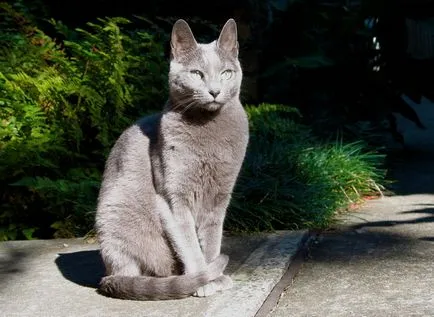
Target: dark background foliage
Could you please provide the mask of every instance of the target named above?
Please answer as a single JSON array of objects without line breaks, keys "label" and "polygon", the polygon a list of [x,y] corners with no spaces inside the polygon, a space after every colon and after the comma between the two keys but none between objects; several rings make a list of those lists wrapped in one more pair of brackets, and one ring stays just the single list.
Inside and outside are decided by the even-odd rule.
[{"label": "dark background foliage", "polygon": [[[45,17],[52,17],[73,28],[82,26],[98,17],[121,16],[131,19],[135,17],[145,17],[153,23],[152,28],[162,34],[169,34],[173,22],[178,18],[187,19],[200,39],[207,41],[214,39],[220,26],[230,17],[234,17],[238,22],[243,64],[246,75],[244,101],[252,103],[265,102],[292,104],[301,109],[305,119],[318,122],[325,116],[335,118],[334,126],[341,128],[348,123],[360,120],[380,121],[388,116],[392,111],[400,113],[418,123],[418,119],[399,97],[404,93],[418,103],[422,95],[432,99],[432,82],[428,79],[432,69],[432,62],[412,59],[407,53],[407,30],[404,18],[422,19],[429,17],[433,1],[425,0],[412,1],[370,0],[353,1],[343,0],[265,0],[222,1],[206,3],[199,1],[176,1],[170,0],[138,2],[130,0],[120,2],[103,0],[64,2],[49,0],[34,1],[24,1],[25,6],[39,17],[38,22],[43,25]],[[374,36],[382,46],[377,50],[372,42]],[[369,17],[374,23],[367,29],[365,21]],[[150,24],[142,21],[142,27],[150,28]],[[372,72],[375,65],[380,66],[380,71]],[[168,46],[167,40],[164,44],[167,58]]]}]

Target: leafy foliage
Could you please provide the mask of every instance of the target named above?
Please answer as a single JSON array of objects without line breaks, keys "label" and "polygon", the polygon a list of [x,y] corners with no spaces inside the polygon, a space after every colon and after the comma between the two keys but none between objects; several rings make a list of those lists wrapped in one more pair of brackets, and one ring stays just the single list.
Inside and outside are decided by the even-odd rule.
[{"label": "leafy foliage", "polygon": [[298,111],[284,106],[262,104],[257,107],[251,106],[247,108],[251,126],[251,138],[247,156],[234,194],[232,203],[227,217],[226,226],[229,230],[242,231],[311,228],[323,228],[328,226],[333,220],[337,210],[347,207],[351,203],[357,202],[365,195],[380,192],[382,187],[377,184],[384,181],[385,172],[381,168],[385,156],[368,151],[365,145],[359,142],[347,144],[338,141],[325,143],[318,140],[307,126],[297,123]]},{"label": "leafy foliage", "polygon": [[84,233],[89,227],[92,217],[104,160],[111,145],[122,130],[140,115],[161,107],[165,101],[167,68],[162,45],[155,41],[153,35],[141,30],[128,30],[122,28],[130,22],[122,18],[107,18],[88,24],[88,29],[70,30],[60,22],[50,21],[56,30],[66,38],[61,43],[43,33],[25,13],[15,11],[13,7],[2,2],[0,8],[2,32],[0,38],[0,107],[0,190],[1,194],[0,239],[31,238],[33,233],[39,237],[62,236],[71,236]]}]

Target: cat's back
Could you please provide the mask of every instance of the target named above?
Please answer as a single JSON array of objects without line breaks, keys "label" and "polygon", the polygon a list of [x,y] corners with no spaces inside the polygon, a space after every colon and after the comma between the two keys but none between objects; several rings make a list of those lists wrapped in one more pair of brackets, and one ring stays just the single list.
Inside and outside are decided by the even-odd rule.
[{"label": "cat's back", "polygon": [[146,166],[150,166],[150,149],[157,139],[158,133],[158,128],[160,123],[161,115],[160,113],[141,118],[123,132],[116,141],[110,152],[107,160],[103,178],[103,187],[127,174],[128,178],[133,177],[133,175],[138,174],[137,167],[141,166],[146,169]]}]

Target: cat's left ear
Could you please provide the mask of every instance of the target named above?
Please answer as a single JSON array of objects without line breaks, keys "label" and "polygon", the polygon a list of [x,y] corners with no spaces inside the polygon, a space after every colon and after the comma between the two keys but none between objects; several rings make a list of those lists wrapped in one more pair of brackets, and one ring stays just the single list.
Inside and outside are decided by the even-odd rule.
[{"label": "cat's left ear", "polygon": [[189,51],[193,50],[197,48],[197,43],[191,30],[189,26],[185,20],[180,19],[176,21],[173,27],[171,37],[171,58],[175,58],[184,54]]},{"label": "cat's left ear", "polygon": [[226,23],[223,28],[217,41],[217,46],[222,49],[226,51],[236,57],[238,56],[238,49],[237,32],[237,28],[235,20],[231,18]]}]

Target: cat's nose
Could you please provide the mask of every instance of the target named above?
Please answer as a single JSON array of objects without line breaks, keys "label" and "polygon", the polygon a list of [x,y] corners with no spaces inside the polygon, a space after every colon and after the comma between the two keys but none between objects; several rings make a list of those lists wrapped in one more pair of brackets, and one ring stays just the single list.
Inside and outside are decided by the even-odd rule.
[{"label": "cat's nose", "polygon": [[210,89],[209,92],[215,99],[220,93],[222,91],[219,89]]}]

